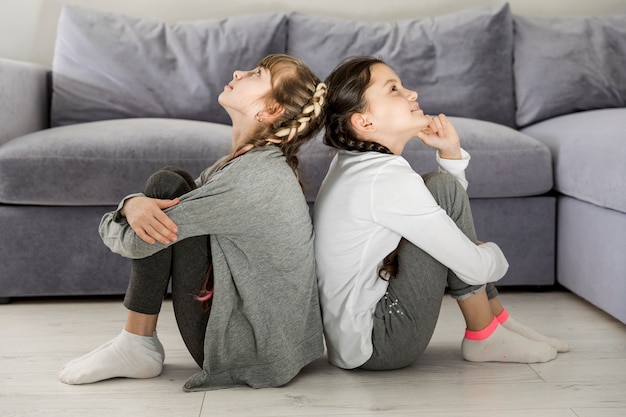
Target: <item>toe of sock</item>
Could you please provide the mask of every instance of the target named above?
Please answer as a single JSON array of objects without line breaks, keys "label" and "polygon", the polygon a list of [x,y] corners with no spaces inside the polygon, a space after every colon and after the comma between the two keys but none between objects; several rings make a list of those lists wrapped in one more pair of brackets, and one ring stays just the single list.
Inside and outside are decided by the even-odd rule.
[{"label": "toe of sock", "polygon": [[58,380],[66,384],[71,385],[77,385],[85,383],[81,381],[82,375],[81,373],[77,373],[75,370],[70,367],[66,367],[59,372],[58,376]]},{"label": "toe of sock", "polygon": [[569,347],[568,343],[557,339],[555,344],[554,347],[556,348],[557,352],[562,353],[567,352],[569,351]]},{"label": "toe of sock", "polygon": [[548,359],[545,361],[543,362],[547,362],[556,359],[558,351],[552,347],[549,348],[551,348],[549,353],[548,355]]}]

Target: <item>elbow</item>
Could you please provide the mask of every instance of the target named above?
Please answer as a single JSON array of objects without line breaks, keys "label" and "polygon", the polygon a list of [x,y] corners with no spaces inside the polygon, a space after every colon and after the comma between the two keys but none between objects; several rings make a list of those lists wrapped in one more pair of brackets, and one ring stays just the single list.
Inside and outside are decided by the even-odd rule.
[{"label": "elbow", "polygon": [[494,280],[498,280],[505,276],[505,275],[508,271],[509,267],[509,262],[505,259],[504,259],[502,264],[497,267],[495,273],[496,279]]}]

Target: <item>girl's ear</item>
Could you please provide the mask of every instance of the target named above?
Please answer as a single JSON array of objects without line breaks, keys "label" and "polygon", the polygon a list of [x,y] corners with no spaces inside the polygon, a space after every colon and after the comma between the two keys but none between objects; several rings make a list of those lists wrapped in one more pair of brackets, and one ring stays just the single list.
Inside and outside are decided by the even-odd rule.
[{"label": "girl's ear", "polygon": [[373,125],[367,118],[363,113],[355,113],[350,116],[350,122],[355,132],[360,133],[366,133],[371,132],[375,130]]},{"label": "girl's ear", "polygon": [[273,103],[273,104],[266,106],[265,110],[259,112],[258,116],[264,120],[274,121],[274,120],[283,114],[285,110],[283,106],[277,103]]}]

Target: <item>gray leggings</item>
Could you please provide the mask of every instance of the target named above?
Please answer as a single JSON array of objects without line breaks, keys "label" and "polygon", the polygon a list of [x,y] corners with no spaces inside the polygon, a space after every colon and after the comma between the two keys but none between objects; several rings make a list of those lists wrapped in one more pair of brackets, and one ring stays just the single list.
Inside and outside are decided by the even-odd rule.
[{"label": "gray leggings", "polygon": [[[204,337],[210,311],[202,308],[202,304],[193,297],[198,294],[211,263],[209,236],[200,236],[182,240],[144,259],[132,260],[132,265],[129,284],[124,301],[125,307],[136,312],[146,314],[159,314],[171,277],[173,307],[178,327],[187,348],[198,365],[202,366],[204,354]],[[167,166],[153,174],[148,180],[144,189],[144,194],[149,197],[167,199],[176,198],[196,188],[193,178],[183,170]]]},{"label": "gray leggings", "polygon": [[[462,281],[445,266],[417,247],[403,238],[398,247],[398,272],[395,278],[390,280],[387,293],[376,306],[372,336],[373,354],[361,368],[371,370],[388,370],[401,368],[414,363],[427,347],[435,328],[446,286],[452,298],[461,299],[486,289],[489,300],[499,294],[492,283],[481,286],[472,286]],[[438,203],[472,241],[477,241],[468,195],[454,177],[448,174],[429,174],[424,177],[425,184]]]}]

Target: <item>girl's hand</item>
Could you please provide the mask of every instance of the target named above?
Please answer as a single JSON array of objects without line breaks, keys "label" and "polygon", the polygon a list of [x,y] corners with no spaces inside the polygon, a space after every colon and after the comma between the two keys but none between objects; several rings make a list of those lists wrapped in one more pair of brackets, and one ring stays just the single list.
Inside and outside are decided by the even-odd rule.
[{"label": "girl's hand", "polygon": [[444,114],[439,114],[438,116],[434,116],[426,128],[417,133],[417,137],[427,145],[439,150],[439,156],[444,159],[462,159],[460,144],[460,140],[455,128],[449,120]]},{"label": "girl's hand", "polygon": [[143,196],[137,196],[127,200],[122,208],[121,213],[127,220],[134,232],[146,243],[153,244],[157,241],[165,245],[177,240],[177,234],[178,229],[176,224],[162,211],[179,203],[179,199],[167,200],[156,199]]}]

